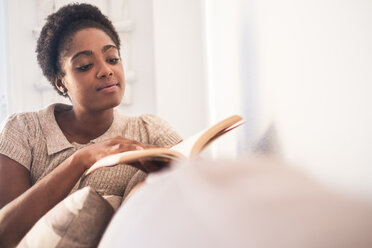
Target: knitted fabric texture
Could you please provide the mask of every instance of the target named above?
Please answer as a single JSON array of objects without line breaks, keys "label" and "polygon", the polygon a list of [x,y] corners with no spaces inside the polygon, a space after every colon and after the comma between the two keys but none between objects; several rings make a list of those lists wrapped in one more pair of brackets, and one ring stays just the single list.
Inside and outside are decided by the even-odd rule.
[{"label": "knitted fabric texture", "polygon": [[[11,115],[4,123],[1,128],[0,135],[0,153],[10,158],[19,163],[29,170],[32,184],[34,184],[44,177],[71,155],[78,150],[89,145],[114,137],[120,136],[146,144],[158,145],[159,146],[173,145],[181,141],[180,136],[172,129],[168,123],[156,116],[148,114],[134,117],[128,117],[121,114],[116,110],[114,112],[114,120],[110,127],[105,133],[86,144],[70,143],[63,134],[56,121],[54,113],[60,111],[64,111],[71,108],[72,106],[60,104],[54,104],[37,112],[32,112],[16,114]],[[86,177],[82,177],[71,192],[71,193],[84,186],[90,186],[106,195],[123,195],[126,186],[130,179],[139,170],[128,165],[123,164],[117,166],[100,169]]]}]

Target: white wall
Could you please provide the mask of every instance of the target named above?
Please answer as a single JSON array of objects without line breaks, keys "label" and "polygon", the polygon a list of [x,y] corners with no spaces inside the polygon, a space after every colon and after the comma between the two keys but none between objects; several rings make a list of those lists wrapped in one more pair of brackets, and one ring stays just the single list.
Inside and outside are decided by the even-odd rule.
[{"label": "white wall", "polygon": [[7,67],[7,48],[8,44],[6,36],[7,30],[7,24],[8,22],[6,12],[6,6],[4,1],[0,1],[0,37],[2,37],[0,40],[0,123],[5,119],[7,115],[9,110],[8,95],[8,90],[9,88],[7,82],[8,82],[7,75],[8,74]]},{"label": "white wall", "polygon": [[[372,195],[372,147],[370,143],[372,139],[372,113],[370,109],[372,105],[372,48],[372,2],[361,0],[342,0],[338,1],[324,0],[303,1],[291,0],[278,1],[270,0],[254,0],[249,3],[255,10],[255,15],[257,54],[257,69],[260,88],[260,112],[273,118],[282,154],[297,165],[334,186]],[[266,124],[271,119],[266,117]]]},{"label": "white wall", "polygon": [[[167,120],[180,132],[183,137],[187,137],[199,131],[232,114],[243,114],[241,81],[240,74],[240,56],[241,46],[240,37],[241,31],[240,0],[202,0],[191,0],[187,1],[179,0],[168,1],[164,0],[153,0],[155,63],[157,114]],[[234,132],[218,141],[216,146],[211,150],[214,157],[228,157],[235,156],[239,153],[238,140],[239,132]]]},{"label": "white wall", "polygon": [[127,46],[124,45],[123,50],[127,52],[129,57],[126,71],[134,71],[134,78],[130,83],[132,88],[130,96],[126,93],[125,97],[130,97],[130,103],[121,105],[122,112],[131,115],[137,115],[143,113],[157,113],[155,89],[154,48],[154,44],[152,6],[152,0],[129,0],[124,7],[128,19],[134,23],[133,31],[128,36]]},{"label": "white wall", "polygon": [[[208,101],[208,120],[210,125],[230,115],[235,114],[243,115],[242,97],[246,94],[242,93],[241,63],[240,58],[243,44],[241,42],[241,31],[242,25],[240,12],[241,4],[241,0],[206,0],[204,5],[205,39],[206,66],[207,78],[206,82],[208,87],[206,98]],[[239,129],[217,141],[213,148],[213,154],[216,158],[236,156],[239,152],[238,144],[241,133],[242,129]]]},{"label": "white wall", "polygon": [[8,5],[9,23],[8,29],[9,33],[9,51],[8,55],[9,69],[8,77],[10,90],[11,93],[9,97],[11,108],[11,112],[31,111],[42,105],[42,99],[39,94],[38,94],[34,84],[40,80],[41,71],[37,63],[35,54],[36,42],[32,32],[33,28],[38,26],[37,9],[37,4],[33,1],[12,0],[14,1],[7,1]]},{"label": "white wall", "polygon": [[205,68],[203,23],[202,16],[202,5],[200,0],[174,0],[170,1],[164,0],[153,0],[153,13],[155,64],[156,90],[156,98],[157,114],[172,124],[179,132],[183,137],[187,137],[205,128],[208,117],[207,109]]}]

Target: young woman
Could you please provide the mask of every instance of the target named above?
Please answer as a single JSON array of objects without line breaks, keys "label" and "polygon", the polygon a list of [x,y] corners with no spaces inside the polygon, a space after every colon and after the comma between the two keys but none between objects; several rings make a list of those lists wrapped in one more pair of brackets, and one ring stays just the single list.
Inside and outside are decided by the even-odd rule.
[{"label": "young woman", "polygon": [[[112,24],[96,7],[86,4],[73,4],[63,7],[48,17],[39,37],[36,50],[38,61],[45,75],[58,92],[71,100],[72,105],[54,104],[37,112],[15,114],[10,116],[1,130],[0,137],[0,247],[15,246],[38,219],[70,193],[78,189],[84,171],[100,158],[114,153],[151,147],[172,145],[179,142],[180,138],[167,123],[153,115],[144,115],[137,117],[125,117],[113,109],[120,104],[125,90],[125,80],[122,62],[120,55],[120,39]],[[155,165],[138,163],[130,165],[121,165],[100,170],[87,177],[83,182],[83,186],[89,185],[108,194],[122,195],[129,180],[138,169],[149,172]]]}]

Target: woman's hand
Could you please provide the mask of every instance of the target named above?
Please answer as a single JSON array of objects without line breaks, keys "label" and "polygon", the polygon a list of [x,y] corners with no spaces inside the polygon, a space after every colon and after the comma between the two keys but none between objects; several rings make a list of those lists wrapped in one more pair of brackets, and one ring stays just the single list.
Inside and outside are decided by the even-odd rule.
[{"label": "woman's hand", "polygon": [[[161,148],[158,146],[145,144],[135,141],[119,136],[109,139],[105,141],[88,146],[81,149],[77,151],[74,155],[78,160],[84,167],[86,169],[90,168],[92,165],[100,159],[109,155],[128,151],[149,149],[152,148]],[[159,170],[169,165],[169,163],[165,162],[156,162],[141,160],[141,161],[129,164],[147,173]]]},{"label": "woman's hand", "polygon": [[140,150],[144,149],[144,147],[141,143],[121,137],[122,136],[119,136],[94,144],[85,147],[79,150],[75,153],[75,157],[77,157],[78,161],[87,169],[91,167],[95,162],[102,158],[112,154],[123,152],[127,151]]}]

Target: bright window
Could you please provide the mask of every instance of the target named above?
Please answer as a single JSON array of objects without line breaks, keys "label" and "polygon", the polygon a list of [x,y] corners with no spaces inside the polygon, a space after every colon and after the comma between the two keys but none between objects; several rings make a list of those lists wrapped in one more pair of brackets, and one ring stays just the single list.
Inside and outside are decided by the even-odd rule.
[{"label": "bright window", "polygon": [[6,5],[5,1],[0,1],[0,56],[0,123],[4,120],[8,113],[8,90],[7,83],[8,85],[7,74],[7,61],[6,57],[7,53],[6,44],[6,36],[7,38],[6,31],[6,17],[5,13],[6,13],[5,9]]}]

